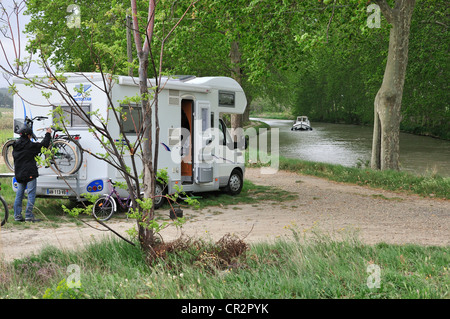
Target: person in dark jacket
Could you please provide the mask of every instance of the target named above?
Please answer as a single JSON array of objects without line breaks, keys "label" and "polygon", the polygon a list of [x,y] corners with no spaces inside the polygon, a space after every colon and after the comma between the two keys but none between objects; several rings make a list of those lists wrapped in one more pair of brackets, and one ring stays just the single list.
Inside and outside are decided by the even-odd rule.
[{"label": "person in dark jacket", "polygon": [[[40,142],[31,142],[32,130],[27,126],[25,126],[19,131],[20,137],[13,145],[13,152],[15,175],[18,184],[18,188],[14,204],[14,219],[17,221],[25,221],[36,222],[41,220],[35,218],[33,214],[33,209],[36,195],[37,177],[39,176],[38,169],[35,157],[41,153],[41,148],[43,147],[47,148],[50,144],[51,132],[50,128],[47,129],[44,139]],[[26,210],[24,219],[22,215],[22,205],[25,189],[27,189],[28,198]]]}]

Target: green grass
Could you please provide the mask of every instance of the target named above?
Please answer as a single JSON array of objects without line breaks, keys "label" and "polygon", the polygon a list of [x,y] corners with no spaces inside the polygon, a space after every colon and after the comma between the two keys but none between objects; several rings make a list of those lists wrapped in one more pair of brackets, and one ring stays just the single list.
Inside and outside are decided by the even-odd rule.
[{"label": "green grass", "polygon": [[[279,161],[279,169],[296,172],[302,174],[315,176],[339,182],[354,184],[394,191],[399,191],[431,197],[450,199],[450,178],[432,174],[420,176],[405,172],[389,170],[373,170],[368,168],[348,167],[332,164],[305,161],[303,160],[285,158],[280,156]],[[253,164],[249,167],[256,167],[262,164]]]},{"label": "green grass", "polygon": [[0,108],[0,145],[3,145],[8,139],[13,137],[12,126],[13,128],[13,111],[12,109],[4,108]]},{"label": "green grass", "polygon": [[[59,223],[70,222],[78,222],[76,218],[70,216],[64,213],[61,205],[72,207],[76,205],[75,203],[71,202],[67,199],[53,198],[36,198],[35,205],[33,212],[36,217],[43,220],[42,226],[53,227],[57,227]],[[29,227],[29,225],[24,223],[15,222],[13,217],[14,211],[13,206],[15,198],[15,193],[12,188],[11,182],[11,178],[0,178],[1,188],[0,193],[8,205],[9,215],[8,223],[3,227],[7,228],[12,227],[21,229]],[[25,209],[27,200],[26,195],[23,201],[23,214]]]},{"label": "green grass", "polygon": [[[366,298],[370,299],[399,298],[403,299],[418,298],[449,298],[450,284],[449,274],[450,252],[449,247],[422,247],[415,245],[402,246],[383,244],[372,246],[362,244],[353,236],[339,241],[317,234],[308,239],[290,240],[279,240],[274,243],[259,243],[248,247],[238,240],[230,241],[224,247],[217,243],[182,240],[162,257],[149,265],[140,249],[117,239],[110,239],[91,243],[82,250],[64,252],[52,247],[47,247],[38,255],[4,264],[0,277],[0,298],[96,298],[100,299],[151,298],[221,299],[226,298],[251,299],[332,298]],[[67,269],[69,265],[78,265],[81,285],[78,289],[66,286],[70,279]],[[370,264],[379,266],[380,288],[368,288],[367,281],[372,274],[367,271]],[[237,248],[241,249],[239,254],[232,254]]]},{"label": "green grass", "polygon": [[294,116],[289,112],[263,112],[259,113],[253,112],[250,115],[250,117],[262,118],[269,119],[277,119],[288,120],[292,120],[294,121],[296,117]]},{"label": "green grass", "polygon": [[276,202],[282,202],[296,199],[298,195],[293,193],[287,192],[283,190],[268,186],[256,185],[249,181],[245,180],[244,185],[240,194],[233,196],[220,191],[214,192],[203,193],[199,195],[200,208],[219,206],[226,206],[244,204],[258,204],[269,201]]}]

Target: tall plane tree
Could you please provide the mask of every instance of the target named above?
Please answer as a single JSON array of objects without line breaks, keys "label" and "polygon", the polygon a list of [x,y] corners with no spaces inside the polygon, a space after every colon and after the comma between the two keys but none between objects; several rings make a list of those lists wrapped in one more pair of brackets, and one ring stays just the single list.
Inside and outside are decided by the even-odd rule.
[{"label": "tall plane tree", "polygon": [[399,167],[399,137],[401,117],[401,110],[403,91],[408,60],[408,51],[411,20],[415,4],[415,0],[396,0],[393,8],[388,4],[386,0],[375,0],[379,6],[383,15],[391,26],[387,62],[382,84],[375,98],[374,109],[375,112],[371,163],[371,167],[375,169],[393,169],[397,170]]}]

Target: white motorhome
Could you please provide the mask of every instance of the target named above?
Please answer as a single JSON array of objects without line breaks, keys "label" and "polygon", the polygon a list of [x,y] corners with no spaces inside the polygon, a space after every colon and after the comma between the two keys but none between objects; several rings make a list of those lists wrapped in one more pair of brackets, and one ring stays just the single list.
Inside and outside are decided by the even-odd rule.
[{"label": "white motorhome", "polygon": [[[175,185],[182,185],[185,192],[208,192],[226,188],[233,193],[238,193],[242,187],[244,172],[244,157],[242,148],[237,148],[221,118],[222,113],[229,113],[243,114],[247,103],[243,88],[234,80],[227,77],[205,77],[181,76],[177,78],[163,78],[164,88],[159,95],[159,114],[160,132],[158,168],[166,169],[169,177],[167,192],[173,193]],[[40,167],[37,187],[37,196],[41,197],[50,196],[82,199],[82,193],[101,194],[108,193],[107,180],[119,181],[123,179],[116,169],[84,151],[82,167],[74,174],[67,176],[58,176],[50,168]],[[39,136],[38,129],[51,126],[53,122],[51,115],[52,107],[60,106],[69,113],[69,134],[79,134],[82,147],[93,153],[105,153],[98,140],[95,132],[90,132],[84,121],[69,111],[70,107],[60,94],[54,93],[49,97],[43,97],[42,92],[51,92],[28,86],[24,81],[16,80],[15,84],[19,94],[14,95],[14,119],[24,119],[25,117],[48,116],[48,119],[34,123],[34,132]],[[106,94],[99,89],[104,86],[102,75],[97,73],[88,73],[78,74],[64,74],[67,78],[66,86],[86,112],[98,111],[108,122],[108,129],[112,136],[120,137],[119,127],[116,120],[112,118],[113,112],[108,109],[108,100]],[[110,94],[115,107],[119,107],[124,98],[136,96],[139,92],[138,79],[126,76],[117,76]],[[142,121],[141,108],[137,104],[131,109],[124,106],[121,119],[124,130],[129,138],[135,133],[133,121]],[[180,127],[189,130],[190,139],[181,138]],[[156,83],[149,79],[149,88]],[[80,86],[85,93],[80,93]]]}]

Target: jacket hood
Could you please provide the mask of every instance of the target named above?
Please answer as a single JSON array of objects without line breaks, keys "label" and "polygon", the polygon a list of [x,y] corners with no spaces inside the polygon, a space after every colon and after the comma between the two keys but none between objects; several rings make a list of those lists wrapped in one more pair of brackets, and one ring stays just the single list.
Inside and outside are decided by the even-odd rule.
[{"label": "jacket hood", "polygon": [[25,148],[25,146],[31,141],[27,138],[29,137],[22,137],[22,136],[17,140],[16,140],[13,148],[18,151],[19,151]]}]

